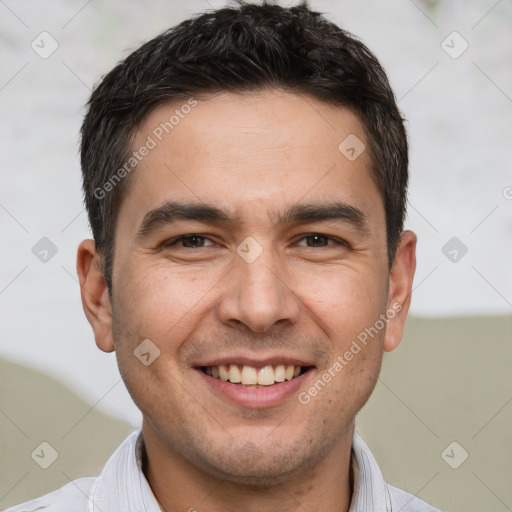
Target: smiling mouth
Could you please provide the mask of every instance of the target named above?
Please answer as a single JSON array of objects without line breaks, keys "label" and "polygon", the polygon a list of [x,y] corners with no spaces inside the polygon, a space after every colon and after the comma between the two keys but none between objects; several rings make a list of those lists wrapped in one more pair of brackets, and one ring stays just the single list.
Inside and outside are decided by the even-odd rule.
[{"label": "smiling mouth", "polygon": [[309,371],[312,367],[307,366],[286,365],[282,364],[278,365],[268,365],[261,368],[257,368],[248,365],[230,364],[223,365],[200,367],[201,371],[210,377],[242,386],[259,388],[272,386],[286,381],[290,381]]}]

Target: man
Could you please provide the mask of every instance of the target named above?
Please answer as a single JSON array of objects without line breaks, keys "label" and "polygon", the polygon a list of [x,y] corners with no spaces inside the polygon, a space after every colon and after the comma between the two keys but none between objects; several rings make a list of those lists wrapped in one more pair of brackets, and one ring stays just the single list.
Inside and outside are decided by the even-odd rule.
[{"label": "man", "polygon": [[404,125],[383,69],[365,46],[307,6],[241,5],[214,11],[186,21],[142,46],[107,74],[92,94],[82,129],[81,151],[85,200],[94,237],[79,245],[77,263],[84,309],[101,351],[115,352],[125,384],[143,415],[142,431],[134,433],[115,452],[99,477],[82,479],[11,511],[234,511],[436,511],[432,506],[386,483],[368,447],[354,430],[354,419],[376,385],[383,354],[399,345],[409,305],[415,266],[416,235],[403,229],[408,178],[407,143]]}]

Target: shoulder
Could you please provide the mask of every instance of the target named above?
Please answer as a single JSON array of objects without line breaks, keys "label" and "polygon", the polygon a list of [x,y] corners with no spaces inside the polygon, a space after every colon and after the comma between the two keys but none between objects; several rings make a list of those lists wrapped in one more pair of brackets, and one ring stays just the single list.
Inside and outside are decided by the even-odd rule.
[{"label": "shoulder", "polygon": [[89,494],[90,490],[96,478],[80,478],[69,483],[57,490],[43,496],[19,505],[17,505],[4,511],[5,512],[33,512],[37,511],[52,512],[88,512]]},{"label": "shoulder", "polygon": [[392,504],[392,511],[398,510],[402,512],[441,512],[440,510],[423,501],[411,494],[388,484],[388,487]]},{"label": "shoulder", "polygon": [[[102,483],[103,494],[100,498],[110,503],[116,503],[109,500],[111,487],[120,478],[124,478],[124,481],[128,481],[128,477],[137,472],[137,466],[135,450],[140,431],[136,431],[129,435],[117,449],[107,462],[99,477],[85,477],[74,480],[57,490],[43,496],[10,508],[2,512],[88,512],[93,509],[92,502],[99,485]],[[96,504],[95,510],[101,510],[108,512],[113,507],[100,509]],[[124,470],[122,477],[118,474],[120,470]]]}]

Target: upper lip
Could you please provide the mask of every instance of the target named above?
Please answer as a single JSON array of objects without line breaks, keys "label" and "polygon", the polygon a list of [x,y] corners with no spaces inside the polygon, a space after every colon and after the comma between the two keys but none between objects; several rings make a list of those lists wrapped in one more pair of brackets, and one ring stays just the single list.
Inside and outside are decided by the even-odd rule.
[{"label": "upper lip", "polygon": [[233,354],[233,355],[206,360],[193,365],[195,367],[201,367],[218,366],[230,364],[246,365],[258,368],[270,365],[275,366],[279,364],[306,367],[315,366],[312,362],[304,359],[300,359],[284,355],[277,355],[269,357],[261,358]]}]

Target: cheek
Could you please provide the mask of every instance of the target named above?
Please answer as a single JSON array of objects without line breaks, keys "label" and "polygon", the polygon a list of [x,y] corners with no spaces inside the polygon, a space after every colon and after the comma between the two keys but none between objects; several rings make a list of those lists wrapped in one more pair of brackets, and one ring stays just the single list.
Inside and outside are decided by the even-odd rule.
[{"label": "cheek", "polygon": [[[314,320],[327,336],[330,347],[330,359],[324,368],[319,368],[321,380],[323,372],[327,372],[329,381],[325,386],[326,394],[321,382],[312,383],[316,389],[307,389],[308,397],[318,393],[323,395],[323,399],[318,400],[317,407],[330,407],[334,405],[349,416],[356,413],[368,399],[375,386],[380,371],[382,359],[382,346],[385,329],[374,329],[381,315],[385,312],[387,300],[387,290],[385,279],[370,264],[363,273],[360,268],[346,266],[326,273],[322,276],[309,274],[303,281],[302,296]],[[319,287],[320,282],[325,286]]]},{"label": "cheek", "polygon": [[[153,265],[135,268],[135,265],[121,270],[122,279],[118,279],[118,286],[114,281],[114,305],[113,326],[117,361],[126,386],[132,398],[144,415],[148,418],[158,417],[164,411],[175,411],[190,398],[182,384],[180,363],[177,354],[182,341],[190,335],[199,309],[198,305],[209,289],[206,282],[201,289],[196,285],[202,280],[194,278],[189,279],[160,265]],[[179,422],[172,413],[165,421],[176,428]]]},{"label": "cheek", "polygon": [[370,264],[364,273],[359,267],[347,265],[336,268],[325,269],[321,271],[297,274],[297,294],[318,324],[336,346],[336,351],[343,350],[345,344],[358,336],[365,329],[371,327],[385,310],[387,302],[387,287],[381,273],[376,272]]},{"label": "cheek", "polygon": [[190,327],[191,321],[210,299],[216,283],[222,278],[219,272],[204,272],[187,268],[172,268],[164,262],[148,265],[132,265],[123,269],[123,278],[118,287],[114,286],[117,291],[115,298],[118,306],[116,313],[117,319],[124,324],[130,325],[133,330],[142,336],[153,339],[157,342],[168,344],[170,340]]}]

